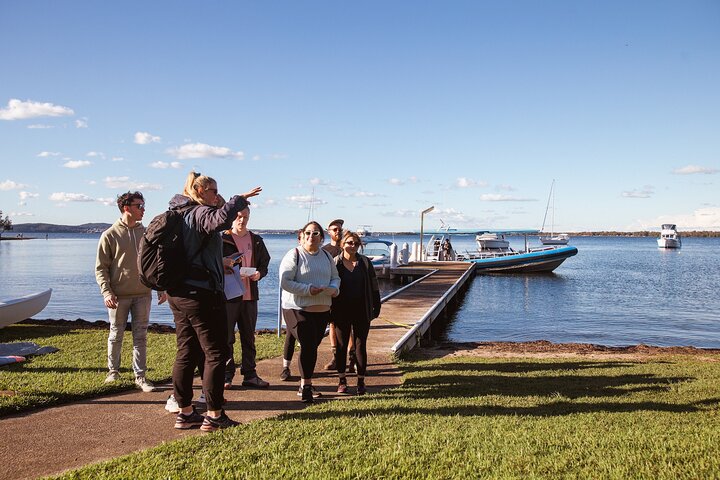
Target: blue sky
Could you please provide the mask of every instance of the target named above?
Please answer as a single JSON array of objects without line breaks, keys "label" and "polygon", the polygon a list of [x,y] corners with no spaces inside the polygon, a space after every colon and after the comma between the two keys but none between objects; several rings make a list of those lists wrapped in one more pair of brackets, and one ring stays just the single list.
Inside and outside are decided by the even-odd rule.
[{"label": "blue sky", "polygon": [[720,2],[714,1],[555,1],[176,2],[0,1],[0,209],[16,223],[39,222],[70,224],[113,221],[118,215],[113,198],[122,191],[140,189],[146,196],[148,218],[161,212],[192,168],[216,178],[225,197],[262,185],[250,225],[256,228],[299,228],[308,218],[310,200],[314,198],[312,216],[323,224],[340,216],[349,228],[370,224],[375,231],[419,230],[420,211],[434,205],[425,225],[439,226],[441,220],[455,228],[540,228],[552,179],[556,179],[556,231],[657,229],[664,222],[677,223],[681,229],[720,229]]}]

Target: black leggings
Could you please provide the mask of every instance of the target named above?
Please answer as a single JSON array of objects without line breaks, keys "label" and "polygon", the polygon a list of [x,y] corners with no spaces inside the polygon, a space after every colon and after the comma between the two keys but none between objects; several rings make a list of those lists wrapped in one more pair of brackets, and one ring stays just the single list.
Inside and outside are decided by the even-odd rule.
[{"label": "black leggings", "polygon": [[[308,312],[300,310],[293,310],[283,309],[285,319],[289,333],[298,340],[301,346],[298,362],[301,378],[307,380],[313,377],[314,372],[317,360],[317,354],[318,348],[324,336],[325,330],[330,318],[330,312]],[[286,343],[289,341],[286,337]]]},{"label": "black leggings", "polygon": [[335,359],[338,373],[345,373],[349,340],[352,331],[356,361],[357,372],[358,376],[365,376],[367,365],[367,340],[369,332],[369,324],[359,318],[353,318],[350,314],[339,316],[333,316],[335,328],[335,337],[337,341],[337,349],[335,355]]}]

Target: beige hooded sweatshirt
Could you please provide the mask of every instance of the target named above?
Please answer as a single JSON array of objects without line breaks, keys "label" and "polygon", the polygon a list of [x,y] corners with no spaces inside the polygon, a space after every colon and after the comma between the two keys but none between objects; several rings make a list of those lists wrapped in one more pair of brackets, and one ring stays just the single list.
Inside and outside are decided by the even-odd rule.
[{"label": "beige hooded sweatshirt", "polygon": [[137,263],[139,245],[145,229],[141,223],[137,223],[134,227],[129,227],[119,218],[110,228],[103,232],[99,241],[95,269],[96,279],[104,299],[113,294],[119,298],[150,295],[151,290],[141,283]]}]

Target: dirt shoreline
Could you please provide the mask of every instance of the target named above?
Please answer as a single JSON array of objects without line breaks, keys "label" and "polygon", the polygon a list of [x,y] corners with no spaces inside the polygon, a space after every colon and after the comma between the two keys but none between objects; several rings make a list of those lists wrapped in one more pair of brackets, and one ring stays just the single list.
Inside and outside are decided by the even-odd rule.
[{"label": "dirt shoreline", "polygon": [[[559,358],[573,356],[584,356],[594,358],[617,356],[625,358],[641,358],[662,355],[688,355],[699,356],[720,354],[720,349],[702,348],[687,346],[676,346],[664,347],[641,344],[622,346],[609,346],[585,343],[556,343],[545,340],[514,342],[503,341],[491,342],[438,342],[430,346],[422,346],[420,357],[463,356],[498,357],[525,356],[543,358]],[[85,329],[108,329],[109,323],[101,320],[92,322],[81,319],[72,320],[60,319],[48,319],[44,320],[29,319],[19,322],[23,324],[64,326]],[[156,333],[175,333],[173,326],[150,323],[149,330]],[[275,329],[261,329],[256,332],[262,334],[276,333]],[[716,362],[720,359],[711,359]]]}]

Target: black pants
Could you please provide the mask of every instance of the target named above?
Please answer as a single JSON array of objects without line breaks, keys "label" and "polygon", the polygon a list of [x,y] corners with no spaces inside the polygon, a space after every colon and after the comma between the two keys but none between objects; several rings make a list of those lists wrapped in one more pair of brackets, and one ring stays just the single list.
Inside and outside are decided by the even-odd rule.
[{"label": "black pants", "polygon": [[202,383],[206,398],[208,410],[221,410],[223,401],[223,389],[225,364],[229,354],[227,346],[227,326],[224,294],[199,289],[168,297],[176,326],[177,351],[172,376],[175,399],[181,408],[191,406],[193,394],[192,389],[194,370],[204,356]]},{"label": "black pants", "polygon": [[365,376],[367,367],[367,340],[369,332],[369,324],[363,315],[347,311],[337,314],[333,313],[333,322],[335,326],[335,337],[337,341],[337,347],[335,355],[336,366],[339,373],[345,373],[346,369],[347,356],[349,339],[352,331],[356,360],[357,376]]},{"label": "black pants", "polygon": [[228,334],[228,348],[230,355],[225,367],[225,381],[231,381],[234,377],[236,366],[234,359],[235,327],[237,326],[239,335],[241,348],[241,373],[245,379],[251,379],[257,377],[256,368],[256,356],[255,335],[257,319],[257,300],[244,300],[236,302],[226,302]]},{"label": "black pants", "polygon": [[322,340],[330,318],[330,312],[308,312],[300,310],[293,310],[283,309],[284,318],[289,332],[299,341],[301,348],[298,362],[301,378],[307,380],[313,377],[314,372],[317,360],[317,354],[318,348]]}]

